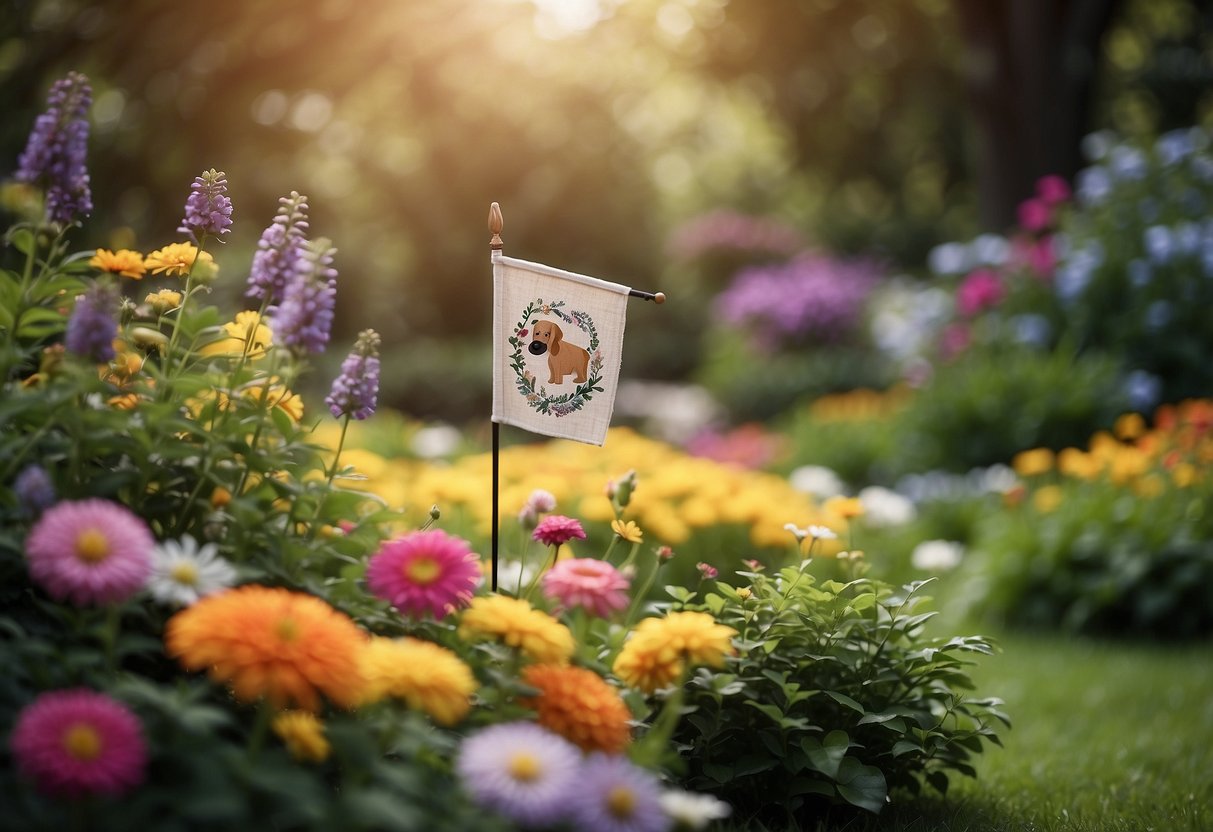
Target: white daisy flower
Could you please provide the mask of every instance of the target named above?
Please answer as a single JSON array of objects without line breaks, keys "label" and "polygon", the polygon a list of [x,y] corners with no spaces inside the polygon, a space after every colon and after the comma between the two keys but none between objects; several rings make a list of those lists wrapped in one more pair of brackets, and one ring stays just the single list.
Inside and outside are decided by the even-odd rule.
[{"label": "white daisy flower", "polygon": [[696,830],[705,829],[709,823],[726,818],[731,814],[731,805],[708,794],[699,794],[676,790],[670,790],[662,793],[660,797],[660,804],[665,813],[674,823],[677,829]]},{"label": "white daisy flower", "polygon": [[192,536],[185,535],[178,541],[167,540],[159,543],[153,550],[153,570],[147,585],[150,593],[156,601],[169,605],[190,606],[202,597],[231,586],[238,576],[233,566],[218,555],[216,545],[209,543],[199,546]]},{"label": "white daisy flower", "polygon": [[807,529],[807,535],[813,539],[830,540],[837,539],[838,535],[832,530],[827,527],[818,525],[810,525]]}]

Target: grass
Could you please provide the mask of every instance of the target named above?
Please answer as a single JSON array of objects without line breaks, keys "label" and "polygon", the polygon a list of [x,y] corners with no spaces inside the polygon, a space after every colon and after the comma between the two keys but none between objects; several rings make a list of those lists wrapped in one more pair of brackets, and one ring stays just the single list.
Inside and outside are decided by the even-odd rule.
[{"label": "grass", "polygon": [[1202,832],[1213,829],[1213,644],[1178,646],[1112,643],[1061,637],[1014,634],[999,637],[1004,653],[984,660],[972,670],[978,694],[1004,697],[1015,728],[1002,734],[1005,748],[989,747],[978,762],[978,779],[954,779],[947,797],[930,797],[889,807],[878,817],[839,817],[820,820],[816,832],[1122,832]]}]

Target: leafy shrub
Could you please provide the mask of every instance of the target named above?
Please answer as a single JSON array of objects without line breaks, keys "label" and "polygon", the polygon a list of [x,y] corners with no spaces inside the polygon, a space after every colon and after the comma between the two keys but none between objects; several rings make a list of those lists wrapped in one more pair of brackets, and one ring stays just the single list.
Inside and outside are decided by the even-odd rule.
[{"label": "leafy shrub", "polygon": [[698,672],[689,682],[685,707],[690,711],[675,737],[687,769],[686,780],[693,788],[711,790],[734,805],[736,811],[771,824],[806,821],[825,803],[845,803],[878,813],[894,793],[916,794],[925,784],[946,792],[949,774],[975,775],[970,762],[984,740],[997,743],[996,723],[1008,724],[997,699],[969,698],[970,682],[965,667],[974,655],[991,653],[994,647],[985,637],[925,638],[924,629],[935,613],[918,611],[924,581],[896,588],[861,575],[845,581],[815,579],[807,560],[774,573],[743,572],[741,589],[720,582],[700,600],[686,590],[670,586],[674,610],[706,610],[739,632],[737,660],[721,673]]},{"label": "leafy shrub", "polygon": [[1023,625],[1129,636],[1192,637],[1213,632],[1213,518],[1208,509],[1213,491],[1206,469],[1213,447],[1210,432],[1212,408],[1207,400],[1160,408],[1153,430],[1146,431],[1136,414],[1119,421],[1121,439],[1104,432],[1094,435],[1086,450],[1068,448],[1055,455],[1044,449],[1034,449],[1016,458],[1025,483],[1009,509],[987,514],[976,527],[974,545],[980,555],[971,565],[973,609]]}]

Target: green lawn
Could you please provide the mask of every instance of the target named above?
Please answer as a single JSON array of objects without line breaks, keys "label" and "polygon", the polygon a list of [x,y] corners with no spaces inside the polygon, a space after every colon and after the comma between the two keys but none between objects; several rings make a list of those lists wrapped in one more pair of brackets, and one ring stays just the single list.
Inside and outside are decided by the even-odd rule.
[{"label": "green lawn", "polygon": [[991,748],[980,759],[978,779],[955,780],[948,796],[888,808],[878,819],[823,820],[818,832],[958,832],[988,830],[1044,832],[1076,830],[1095,832],[1194,832],[1213,829],[1213,643],[1179,647],[1145,644],[1126,644],[1019,634],[999,637],[1004,653],[981,662],[973,671],[978,694],[1004,697],[1015,727],[1003,734],[1005,749]]}]

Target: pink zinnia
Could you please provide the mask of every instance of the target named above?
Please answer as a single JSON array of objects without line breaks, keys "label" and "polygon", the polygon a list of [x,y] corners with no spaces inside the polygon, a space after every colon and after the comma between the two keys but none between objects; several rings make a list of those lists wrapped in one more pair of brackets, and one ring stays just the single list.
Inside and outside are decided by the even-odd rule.
[{"label": "pink zinnia", "polygon": [[468,543],[441,530],[435,530],[410,533],[401,538],[384,543],[368,564],[367,579],[370,591],[406,614],[420,616],[429,613],[435,618],[441,618],[469,602],[481,575],[478,555],[472,552]]},{"label": "pink zinnia", "polygon": [[1070,197],[1071,191],[1067,180],[1057,175],[1046,175],[1038,180],[1036,184],[1036,191],[1039,198],[1049,205],[1055,205],[1065,201]]},{"label": "pink zinnia", "polygon": [[534,530],[532,534],[532,538],[546,545],[558,547],[572,539],[587,539],[581,524],[578,520],[561,515],[551,515],[542,520]]},{"label": "pink zinnia", "polygon": [[629,582],[616,568],[609,563],[591,558],[574,558],[557,562],[543,577],[543,592],[549,598],[568,608],[580,607],[597,617],[606,618],[616,611],[627,608]]},{"label": "pink zinnia", "polygon": [[143,781],[147,758],[147,750],[139,720],[127,707],[105,695],[83,688],[44,693],[21,711],[10,738],[10,748],[18,769],[33,780],[41,790],[52,795],[74,797],[96,793],[118,795]]},{"label": "pink zinnia", "polygon": [[154,539],[146,523],[124,506],[102,499],[88,499],[79,501],[63,501],[46,510],[27,536],[25,547],[31,578],[57,600],[68,600],[78,606],[120,603],[144,586],[151,572]]},{"label": "pink zinnia", "polygon": [[956,295],[957,306],[962,315],[970,317],[1001,302],[1005,294],[1005,290],[1000,279],[996,273],[988,269],[979,269],[969,274],[958,287]]},{"label": "pink zinnia", "polygon": [[1042,199],[1030,198],[1020,203],[1018,207],[1018,216],[1020,227],[1033,232],[1041,231],[1048,227],[1052,221],[1052,207]]}]

